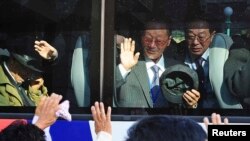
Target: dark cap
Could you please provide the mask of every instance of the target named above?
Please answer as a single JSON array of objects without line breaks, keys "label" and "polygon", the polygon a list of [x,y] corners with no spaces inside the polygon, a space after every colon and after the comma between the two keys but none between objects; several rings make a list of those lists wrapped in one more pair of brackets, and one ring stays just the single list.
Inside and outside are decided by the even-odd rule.
[{"label": "dark cap", "polygon": [[34,38],[30,36],[21,36],[23,37],[18,37],[12,38],[8,40],[7,45],[9,51],[12,57],[25,67],[37,72],[43,72],[42,62],[42,58],[35,50],[34,46],[35,38]]},{"label": "dark cap", "polygon": [[195,71],[188,67],[184,65],[179,64],[177,65],[171,66],[166,68],[166,69],[163,73],[160,79],[160,83],[162,91],[164,96],[168,101],[172,103],[176,103],[180,104],[183,103],[183,100],[182,96],[186,90],[197,89],[198,89],[199,83],[198,75],[197,75],[196,71]]}]

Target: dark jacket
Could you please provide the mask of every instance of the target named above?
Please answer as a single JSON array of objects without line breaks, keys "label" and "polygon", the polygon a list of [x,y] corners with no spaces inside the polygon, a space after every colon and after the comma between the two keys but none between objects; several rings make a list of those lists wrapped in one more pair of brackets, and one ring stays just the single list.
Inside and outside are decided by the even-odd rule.
[{"label": "dark jacket", "polygon": [[[225,81],[223,74],[223,70],[224,64],[227,59],[229,51],[229,49],[233,43],[231,38],[228,36],[222,33],[219,33],[215,34],[211,43],[209,47],[209,79],[215,95],[218,101],[220,108],[227,109],[242,109],[242,106],[239,101],[235,96],[232,96],[226,86]],[[178,50],[179,56],[184,62],[185,58],[187,52],[188,54],[187,48],[188,50],[186,43],[185,45],[185,41],[183,41],[179,47]]]}]

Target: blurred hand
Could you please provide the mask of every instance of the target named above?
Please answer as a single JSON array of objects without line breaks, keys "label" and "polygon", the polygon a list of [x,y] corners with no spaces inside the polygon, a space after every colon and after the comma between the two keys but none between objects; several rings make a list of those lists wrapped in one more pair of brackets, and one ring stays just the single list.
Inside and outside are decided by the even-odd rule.
[{"label": "blurred hand", "polygon": [[209,124],[215,125],[228,124],[229,122],[228,118],[224,118],[223,123],[220,115],[221,114],[212,113],[211,116],[211,124],[208,118],[206,117],[203,118],[203,121],[206,126],[207,128]]},{"label": "blurred hand", "polygon": [[37,116],[41,115],[41,112],[43,108],[44,104],[47,99],[47,96],[42,96],[35,110],[35,115]]},{"label": "blurred hand", "polygon": [[40,54],[41,58],[42,56],[43,58],[48,60],[53,59],[58,57],[58,53],[56,49],[48,43],[46,41],[40,40],[42,41],[35,41],[35,46],[34,44],[35,50],[36,51]]},{"label": "blurred hand", "polygon": [[39,78],[35,80],[30,83],[30,86],[32,90],[37,90],[41,89],[44,84],[44,79],[40,77],[41,78]]},{"label": "blurred hand", "polygon": [[37,126],[42,130],[48,127],[54,123],[57,119],[56,112],[57,111],[59,110],[59,102],[61,101],[62,97],[63,96],[53,93],[52,94],[50,97],[47,97],[43,96],[40,101],[35,111],[35,115],[38,116],[38,119],[36,123],[34,124]]},{"label": "blurred hand", "polygon": [[112,134],[111,119],[111,107],[108,107],[107,112],[106,114],[105,112],[104,105],[101,101],[100,103],[96,101],[94,106],[91,106],[92,118],[93,116],[95,126],[95,130],[96,134],[101,131],[108,132],[106,133]]},{"label": "blurred hand", "polygon": [[140,53],[138,51],[134,56],[135,46],[135,41],[131,41],[133,40],[130,38],[125,38],[124,42],[122,43],[121,44],[121,50],[120,57],[121,63],[126,70],[130,70],[133,66],[137,64]]},{"label": "blurred hand", "polygon": [[188,105],[188,107],[193,108],[197,108],[197,105],[200,98],[200,94],[197,90],[193,89],[190,91],[186,91],[183,95],[184,100],[185,100]]}]

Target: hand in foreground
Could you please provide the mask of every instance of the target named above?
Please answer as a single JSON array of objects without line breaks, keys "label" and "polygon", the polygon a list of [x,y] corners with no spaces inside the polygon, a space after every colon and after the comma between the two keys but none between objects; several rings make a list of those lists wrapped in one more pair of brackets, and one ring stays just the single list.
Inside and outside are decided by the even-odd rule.
[{"label": "hand in foreground", "polygon": [[108,107],[107,112],[106,114],[105,111],[104,105],[101,101],[100,103],[98,102],[94,102],[96,103],[92,106],[91,107],[92,116],[94,120],[95,130],[96,134],[101,131],[102,131],[106,132],[110,134],[112,133],[111,120],[111,107]]},{"label": "hand in foreground", "polygon": [[213,125],[218,125],[225,124],[225,125],[229,123],[229,122],[228,118],[224,118],[223,122],[222,123],[222,119],[220,115],[221,114],[212,113],[211,116],[211,124],[208,118],[206,117],[203,118],[203,121],[207,128],[208,126],[208,125],[212,124]]},{"label": "hand in foreground", "polygon": [[35,46],[34,44],[35,50],[36,51],[40,54],[41,58],[42,56],[44,59],[51,60],[49,59],[54,59],[58,57],[58,53],[56,49],[48,43],[46,41],[40,40],[42,41],[35,41]]},{"label": "hand in foreground", "polygon": [[197,108],[197,105],[200,98],[200,94],[197,90],[193,89],[190,91],[186,91],[183,95],[184,100],[185,100],[188,105],[189,108]]},{"label": "hand in foreground", "polygon": [[125,38],[124,42],[122,43],[121,44],[121,50],[120,57],[121,63],[126,70],[130,70],[133,66],[137,64],[140,53],[138,51],[134,56],[135,46],[135,41],[134,41],[130,38]]},{"label": "hand in foreground", "polygon": [[43,96],[36,109],[35,114],[38,118],[37,122],[34,124],[37,126],[42,130],[48,127],[54,123],[57,120],[56,111],[60,110],[59,109],[59,102],[61,101],[62,97],[63,96],[53,93],[52,94],[50,97],[47,97]]}]

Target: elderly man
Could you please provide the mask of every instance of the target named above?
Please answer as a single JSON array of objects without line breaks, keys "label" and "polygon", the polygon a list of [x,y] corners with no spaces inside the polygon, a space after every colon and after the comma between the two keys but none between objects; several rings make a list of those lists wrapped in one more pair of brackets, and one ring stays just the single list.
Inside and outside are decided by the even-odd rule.
[{"label": "elderly man", "polygon": [[211,26],[206,20],[200,19],[195,19],[188,22],[185,32],[186,36],[186,43],[184,49],[185,49],[183,57],[183,62],[191,68],[191,69],[196,70],[199,78],[199,91],[201,95],[201,98],[198,105],[199,108],[242,108],[238,101],[233,97],[229,94],[227,89],[224,84],[223,71],[223,67],[228,55],[228,51],[233,42],[231,38],[225,34],[219,33],[215,34],[215,32]]},{"label": "elderly man", "polygon": [[35,106],[43,95],[47,96],[47,89],[44,85],[44,81],[40,74],[44,71],[43,70],[41,62],[41,59],[54,60],[57,56],[57,50],[45,41],[36,41],[32,38],[28,36],[24,36],[24,37],[13,39],[7,44],[10,54],[9,58],[2,59],[0,69],[0,106]]},{"label": "elderly man", "polygon": [[[180,63],[173,59],[163,55],[163,52],[167,49],[170,44],[171,40],[171,32],[168,24],[163,21],[152,20],[146,23],[143,31],[142,32],[141,40],[143,53],[139,59],[140,53],[134,54],[135,48],[135,42],[130,39],[125,39],[121,45],[121,49],[120,58],[121,61],[117,68],[116,73],[116,82],[117,92],[114,99],[117,106],[122,107],[142,107],[146,108],[165,107],[169,107],[169,103],[163,95],[159,86],[159,78],[167,67]],[[185,99],[185,103],[183,106],[191,108],[195,108],[200,96],[199,92],[193,89],[184,92],[183,97]]]}]

